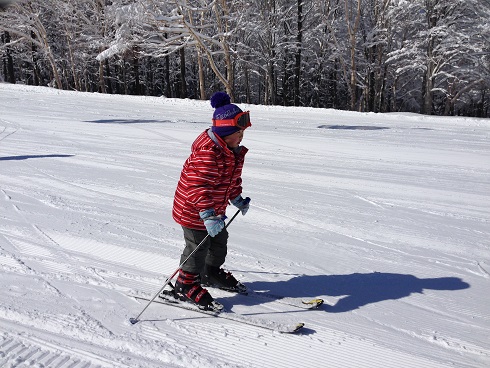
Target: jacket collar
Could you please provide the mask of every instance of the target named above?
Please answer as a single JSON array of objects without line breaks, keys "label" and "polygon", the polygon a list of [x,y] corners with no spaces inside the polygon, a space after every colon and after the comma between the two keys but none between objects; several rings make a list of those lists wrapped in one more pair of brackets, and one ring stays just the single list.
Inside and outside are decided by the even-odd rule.
[{"label": "jacket collar", "polygon": [[232,152],[236,154],[239,154],[242,148],[242,146],[239,146],[232,150],[228,148],[228,147],[222,138],[214,134],[211,129],[208,129],[207,133],[211,140],[217,145],[222,148]]},{"label": "jacket collar", "polygon": [[224,146],[220,143],[222,142],[224,143],[220,138],[221,142],[218,139],[218,138],[211,129],[208,129],[207,131],[208,135],[213,142],[217,145],[221,147],[223,147]]}]

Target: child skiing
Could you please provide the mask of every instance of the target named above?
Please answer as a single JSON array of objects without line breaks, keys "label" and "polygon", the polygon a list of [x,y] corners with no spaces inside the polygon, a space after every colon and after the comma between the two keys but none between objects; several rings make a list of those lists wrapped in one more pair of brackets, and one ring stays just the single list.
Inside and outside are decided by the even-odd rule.
[{"label": "child skiing", "polygon": [[225,92],[217,92],[209,99],[214,110],[213,125],[198,136],[192,145],[191,154],[184,164],[175,194],[173,208],[173,219],[183,227],[185,247],[181,256],[182,263],[207,236],[207,238],[199,248],[183,265],[179,271],[174,290],[175,298],[196,304],[200,309],[220,311],[223,307],[201,286],[212,286],[235,292],[244,292],[246,288],[229,272],[225,272],[221,267],[225,261],[227,250],[228,233],[225,227],[225,214],[229,201],[245,215],[249,208],[250,197],[243,198],[241,173],[247,148],[240,145],[245,129],[251,125],[248,111],[244,112],[230,101],[230,97]]}]

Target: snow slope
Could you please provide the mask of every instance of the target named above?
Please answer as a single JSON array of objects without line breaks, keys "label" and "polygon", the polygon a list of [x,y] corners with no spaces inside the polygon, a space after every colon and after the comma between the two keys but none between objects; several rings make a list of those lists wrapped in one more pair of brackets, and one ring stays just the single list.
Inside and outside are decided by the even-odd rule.
[{"label": "snow slope", "polygon": [[14,85],[0,84],[0,357],[0,367],[296,367],[490,367],[490,120],[463,118],[431,117],[409,114],[365,114],[318,109],[240,105],[251,110],[253,126],[247,130],[243,144],[249,148],[244,170],[244,194],[252,197],[251,210],[230,224],[230,252],[225,266],[253,289],[289,297],[323,297],[329,304],[318,310],[305,311],[279,303],[212,291],[231,311],[278,322],[306,322],[306,328],[298,335],[286,335],[170,307],[151,304],[135,326],[127,322],[146,306],[126,294],[139,292],[153,295],[176,267],[183,244],[181,229],[170,218],[173,195],[180,171],[194,138],[209,125],[212,110],[208,102],[80,93]]}]

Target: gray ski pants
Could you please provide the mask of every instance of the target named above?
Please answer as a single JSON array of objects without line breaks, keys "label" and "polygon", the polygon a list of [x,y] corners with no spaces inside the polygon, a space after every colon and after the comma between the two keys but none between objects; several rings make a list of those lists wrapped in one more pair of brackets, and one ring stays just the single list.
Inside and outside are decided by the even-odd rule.
[{"label": "gray ski pants", "polygon": [[[226,228],[213,237],[209,236],[206,240],[186,263],[182,266],[182,270],[191,273],[200,274],[204,269],[205,265],[220,267],[225,261],[227,250],[228,233]],[[182,263],[197,246],[209,234],[204,230],[198,230],[182,227],[184,232],[184,237],[186,245],[182,254],[180,262]]]}]

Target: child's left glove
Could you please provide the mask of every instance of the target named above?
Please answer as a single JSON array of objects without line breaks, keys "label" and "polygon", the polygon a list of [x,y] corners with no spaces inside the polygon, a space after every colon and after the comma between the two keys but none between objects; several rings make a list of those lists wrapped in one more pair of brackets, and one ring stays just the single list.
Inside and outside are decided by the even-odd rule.
[{"label": "child's left glove", "polygon": [[235,198],[236,199],[231,200],[231,203],[241,211],[242,215],[245,215],[247,212],[249,208],[249,204],[251,200],[252,199],[248,197],[244,198],[240,195]]}]

